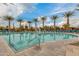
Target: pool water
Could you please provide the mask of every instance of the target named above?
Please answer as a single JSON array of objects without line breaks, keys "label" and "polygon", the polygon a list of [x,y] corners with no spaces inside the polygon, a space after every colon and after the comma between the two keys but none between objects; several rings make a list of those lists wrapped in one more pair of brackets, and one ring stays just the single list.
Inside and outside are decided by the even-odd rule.
[{"label": "pool water", "polygon": [[13,50],[15,52],[22,51],[23,49],[31,47],[35,45],[40,45],[38,44],[50,41],[64,40],[68,40],[76,37],[78,36],[74,35],[62,33],[57,32],[45,33],[42,32],[42,33],[28,32],[25,33],[23,32],[19,33],[10,33],[6,35],[2,36],[4,37],[6,41]]}]

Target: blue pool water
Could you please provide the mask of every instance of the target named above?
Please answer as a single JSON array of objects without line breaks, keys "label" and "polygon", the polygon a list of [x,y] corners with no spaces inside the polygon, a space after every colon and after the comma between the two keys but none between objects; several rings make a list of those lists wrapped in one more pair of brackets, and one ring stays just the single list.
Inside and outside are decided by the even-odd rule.
[{"label": "blue pool water", "polygon": [[64,40],[68,40],[76,37],[78,36],[70,34],[61,33],[57,32],[59,33],[55,32],[47,33],[42,33],[28,32],[25,33],[23,32],[19,33],[10,33],[6,35],[3,36],[6,41],[10,46],[13,50],[13,51],[17,52],[23,50],[23,49],[31,47],[38,44],[50,41]]}]

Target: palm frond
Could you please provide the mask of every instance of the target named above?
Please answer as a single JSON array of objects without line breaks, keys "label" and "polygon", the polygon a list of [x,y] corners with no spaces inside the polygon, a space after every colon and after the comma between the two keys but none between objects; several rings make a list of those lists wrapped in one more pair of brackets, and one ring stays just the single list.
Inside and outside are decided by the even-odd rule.
[{"label": "palm frond", "polygon": [[41,19],[43,21],[44,21],[48,18],[46,16],[42,16]]},{"label": "palm frond", "polygon": [[70,17],[74,15],[74,12],[70,11],[69,11],[67,12],[66,12],[63,14],[65,18],[66,17]]},{"label": "palm frond", "polygon": [[10,20],[11,21],[15,19],[11,16],[7,16],[9,15],[3,17],[4,20]]},{"label": "palm frond", "polygon": [[51,17],[52,20],[56,20],[58,17],[59,16],[55,15]]}]

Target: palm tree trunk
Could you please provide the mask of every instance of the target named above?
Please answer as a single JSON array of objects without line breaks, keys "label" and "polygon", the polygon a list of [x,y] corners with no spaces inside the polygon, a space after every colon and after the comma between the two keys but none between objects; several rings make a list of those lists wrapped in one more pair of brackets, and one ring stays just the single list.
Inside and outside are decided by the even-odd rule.
[{"label": "palm tree trunk", "polygon": [[29,30],[30,28],[30,22],[29,24]]},{"label": "palm tree trunk", "polygon": [[13,22],[13,30],[15,30],[15,27]]},{"label": "palm tree trunk", "polygon": [[21,21],[20,23],[20,29],[21,27]]},{"label": "palm tree trunk", "polygon": [[9,21],[9,32],[10,30],[10,19]]},{"label": "palm tree trunk", "polygon": [[43,29],[44,27],[44,20],[43,22]]},{"label": "palm tree trunk", "polygon": [[56,25],[56,23],[55,25],[56,21],[54,19],[54,29]]},{"label": "palm tree trunk", "polygon": [[37,30],[37,22],[35,22],[35,30]]},{"label": "palm tree trunk", "polygon": [[71,25],[69,23],[69,17],[67,17],[67,25]]}]

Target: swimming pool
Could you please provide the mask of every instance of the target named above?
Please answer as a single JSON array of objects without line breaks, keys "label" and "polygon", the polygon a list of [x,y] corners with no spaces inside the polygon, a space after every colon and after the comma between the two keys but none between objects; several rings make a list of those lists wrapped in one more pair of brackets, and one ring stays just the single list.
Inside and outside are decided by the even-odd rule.
[{"label": "swimming pool", "polygon": [[54,41],[63,40],[67,40],[78,37],[78,36],[70,34],[67,34],[59,32],[45,32],[47,33],[43,32],[39,32],[41,33],[35,32],[21,32],[19,33],[8,33],[7,35],[3,35],[4,38],[9,45],[13,50],[15,52],[22,51],[23,49],[31,47],[38,44],[50,41]]}]

